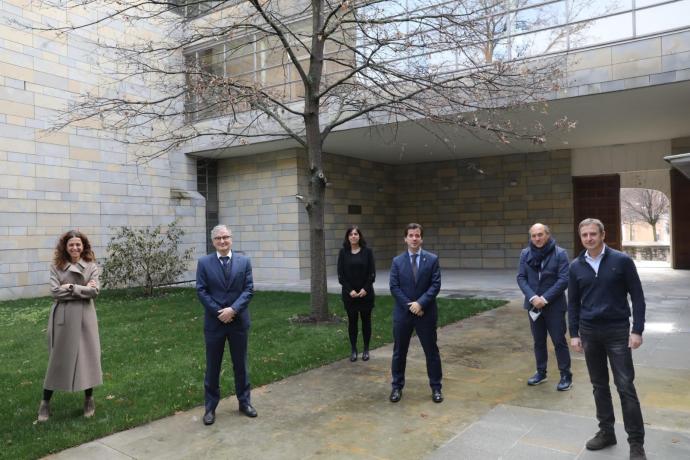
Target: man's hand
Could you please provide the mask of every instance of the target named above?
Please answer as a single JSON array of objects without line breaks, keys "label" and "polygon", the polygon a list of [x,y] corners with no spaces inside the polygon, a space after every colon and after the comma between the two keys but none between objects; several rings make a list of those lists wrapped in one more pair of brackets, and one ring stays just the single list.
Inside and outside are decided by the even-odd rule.
[{"label": "man's hand", "polygon": [[219,310],[218,319],[222,322],[227,324],[233,320],[236,314],[236,312],[233,308],[229,307],[224,308]]},{"label": "man's hand", "polygon": [[349,294],[351,298],[355,298],[358,297],[358,293],[354,290],[351,290]]},{"label": "man's hand", "polygon": [[87,284],[87,286],[93,288],[97,287],[97,284],[95,280],[90,280]]},{"label": "man's hand", "polygon": [[531,303],[535,308],[540,309],[544,308],[546,306],[546,302],[544,298],[541,296],[535,296],[531,301]]},{"label": "man's hand", "polygon": [[408,304],[409,306],[409,311],[416,315],[417,316],[423,316],[424,312],[422,307],[419,303],[415,301]]},{"label": "man's hand", "polygon": [[629,348],[633,349],[637,349],[638,348],[642,345],[643,341],[642,335],[634,333],[631,333],[629,339]]},{"label": "man's hand", "polygon": [[578,337],[572,337],[570,341],[571,346],[575,351],[579,353],[583,352],[583,348],[582,346],[581,339]]},{"label": "man's hand", "polygon": [[357,297],[359,297],[361,298],[366,296],[367,295],[367,291],[363,288],[358,292],[360,293],[357,293]]}]

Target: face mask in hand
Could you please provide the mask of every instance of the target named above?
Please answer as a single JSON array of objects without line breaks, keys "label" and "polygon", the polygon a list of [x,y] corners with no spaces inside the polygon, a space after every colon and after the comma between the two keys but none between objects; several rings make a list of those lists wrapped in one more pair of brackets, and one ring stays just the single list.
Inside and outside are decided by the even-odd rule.
[{"label": "face mask in hand", "polygon": [[528,312],[533,322],[536,321],[541,314],[541,311],[534,308],[531,308]]}]

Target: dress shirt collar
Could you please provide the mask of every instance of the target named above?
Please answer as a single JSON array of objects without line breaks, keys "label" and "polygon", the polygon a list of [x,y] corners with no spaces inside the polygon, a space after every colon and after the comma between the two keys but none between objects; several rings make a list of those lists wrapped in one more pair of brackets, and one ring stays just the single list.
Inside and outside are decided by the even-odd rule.
[{"label": "dress shirt collar", "polygon": [[220,261],[221,259],[221,257],[229,257],[230,260],[232,257],[232,252],[231,249],[227,256],[222,256],[217,250],[216,253],[217,257]]},{"label": "dress shirt collar", "polygon": [[600,253],[597,257],[592,257],[589,253],[587,249],[585,252],[585,260],[588,262],[592,262],[596,263],[600,262],[605,253],[607,247],[606,244],[604,244]]}]

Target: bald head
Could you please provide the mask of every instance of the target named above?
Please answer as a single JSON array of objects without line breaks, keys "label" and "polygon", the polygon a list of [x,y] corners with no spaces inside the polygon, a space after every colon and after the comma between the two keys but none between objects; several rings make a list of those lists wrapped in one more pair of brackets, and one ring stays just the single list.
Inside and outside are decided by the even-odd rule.
[{"label": "bald head", "polygon": [[550,238],[550,229],[547,225],[540,223],[536,223],[530,228],[529,232],[530,240],[535,247],[539,248],[543,247],[547,243]]}]

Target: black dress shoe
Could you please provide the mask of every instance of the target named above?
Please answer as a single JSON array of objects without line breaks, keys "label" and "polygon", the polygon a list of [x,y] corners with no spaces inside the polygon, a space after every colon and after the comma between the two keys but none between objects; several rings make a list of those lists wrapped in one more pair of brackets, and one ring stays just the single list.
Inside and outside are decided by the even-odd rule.
[{"label": "black dress shoe", "polygon": [[397,388],[392,389],[392,390],[389,398],[391,402],[396,403],[400,401],[402,396],[402,390]]},{"label": "black dress shoe", "polygon": [[350,358],[350,361],[353,362],[357,361],[357,351],[352,351]]},{"label": "black dress shoe", "polygon": [[241,412],[244,414],[249,417],[257,417],[258,413],[257,412],[251,405],[252,404],[246,404],[244,405],[240,405],[239,410]]},{"label": "black dress shoe", "polygon": [[215,421],[215,411],[209,411],[205,413],[203,417],[203,421],[204,425],[212,425]]},{"label": "black dress shoe", "polygon": [[365,350],[362,355],[362,360],[364,361],[368,361],[370,358],[369,351],[367,350]]},{"label": "black dress shoe", "polygon": [[432,393],[432,398],[433,402],[437,403],[441,403],[443,400],[444,399],[442,393],[440,389],[436,390],[433,390]]}]

